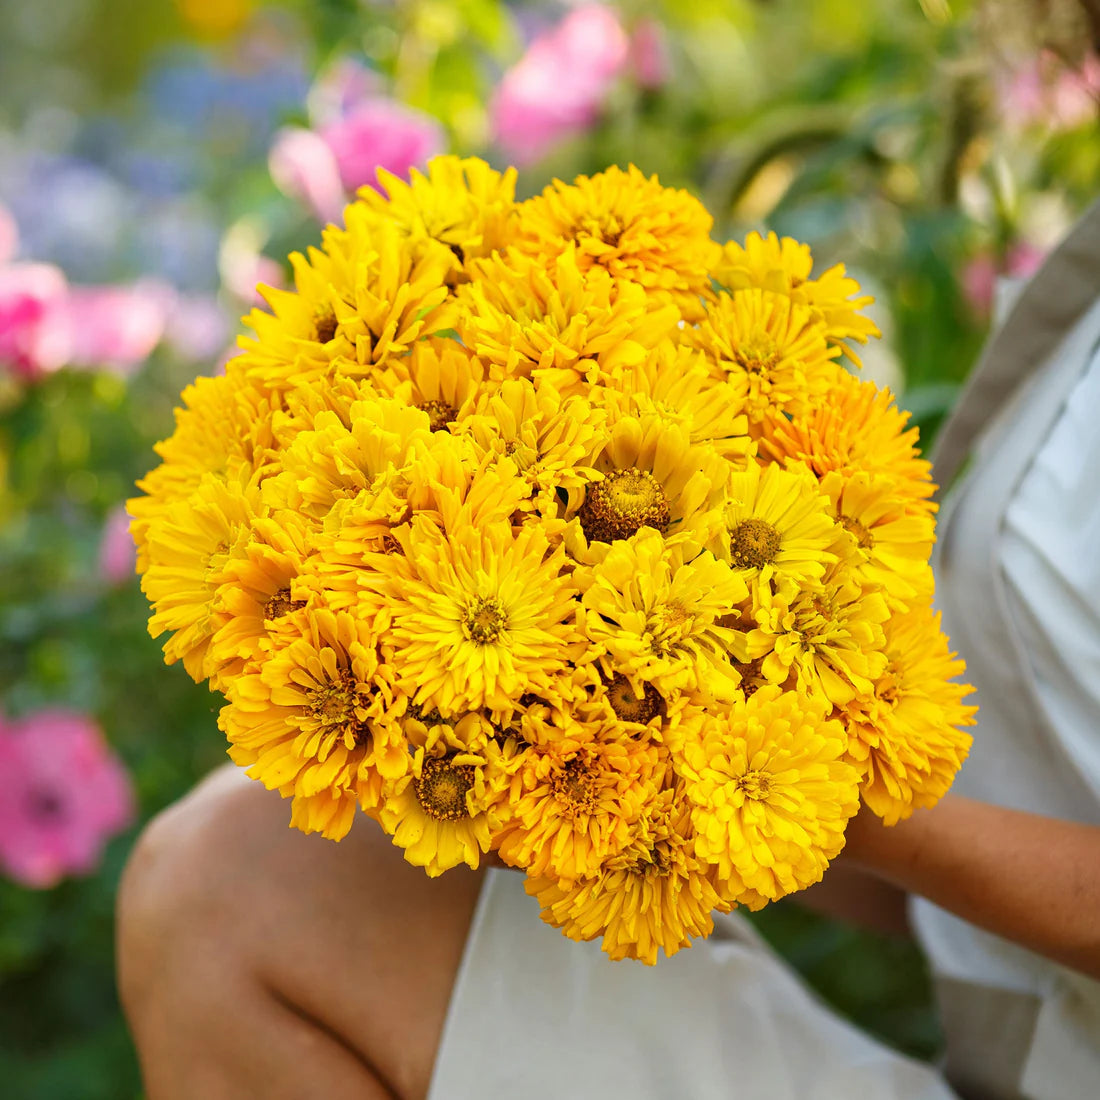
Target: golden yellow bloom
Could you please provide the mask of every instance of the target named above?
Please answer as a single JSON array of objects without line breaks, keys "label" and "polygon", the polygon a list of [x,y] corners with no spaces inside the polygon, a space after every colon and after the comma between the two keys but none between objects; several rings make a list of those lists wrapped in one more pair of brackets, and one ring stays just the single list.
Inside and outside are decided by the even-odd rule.
[{"label": "golden yellow bloom", "polygon": [[606,377],[604,387],[592,389],[590,397],[606,406],[612,422],[622,417],[654,415],[687,431],[691,443],[709,445],[715,452],[742,466],[755,454],[755,443],[749,435],[748,419],[743,410],[743,403],[734,385],[714,379],[703,353],[686,345],[666,339],[648,353],[643,361]]},{"label": "golden yellow bloom", "polygon": [[316,520],[323,520],[338,501],[365,497],[382,514],[396,513],[395,520],[404,512],[404,504],[394,504],[393,475],[408,459],[415,445],[431,438],[431,422],[429,414],[397,400],[378,397],[353,402],[344,421],[336,412],[322,411],[315,416],[313,431],[300,431],[282,455],[282,470],[264,484],[264,499],[272,509],[292,509]]},{"label": "golden yellow bloom", "polygon": [[207,659],[212,686],[217,686],[241,674],[245,661],[259,657],[272,625],[306,604],[308,595],[299,584],[312,550],[311,533],[304,518],[293,512],[281,512],[276,515],[253,519],[249,540],[244,546],[241,556],[228,559],[224,571],[225,579],[216,591],[215,602],[225,620],[211,639]]},{"label": "golden yellow bloom", "polygon": [[137,484],[145,495],[126,502],[132,518],[131,531],[137,545],[139,572],[148,566],[146,546],[150,527],[172,504],[189,498],[208,475],[224,483],[246,481],[254,475],[261,477],[277,467],[276,442],[273,436],[273,421],[278,409],[265,392],[250,383],[232,360],[225,376],[198,379],[182,391],[183,408],[176,408],[174,434],[154,447],[163,462]]},{"label": "golden yellow bloom", "polygon": [[463,269],[467,263],[503,248],[515,238],[519,217],[514,201],[516,171],[511,167],[501,174],[476,157],[437,156],[429,162],[426,176],[413,166],[408,183],[384,169],[378,172],[379,181],[387,194],[385,198],[372,188],[364,187],[359,193],[359,203],[380,218],[391,220],[415,245],[421,242],[436,242],[450,251],[455,259],[455,267],[447,279],[449,285],[468,281]]},{"label": "golden yellow bloom", "polygon": [[701,315],[700,297],[710,287],[709,270],[720,250],[709,236],[713,220],[701,203],[687,192],[661,186],[656,176],[646,178],[633,164],[624,172],[616,166],[591,177],[579,176],[572,185],[556,180],[539,195],[520,205],[523,238],[518,248],[543,262],[550,262],[574,244],[581,271],[600,266],[616,279],[645,286],[653,299],[674,301],[684,317],[692,321]]},{"label": "golden yellow bloom", "polygon": [[931,600],[933,586],[932,572],[928,563],[935,537],[932,517],[928,514],[906,512],[892,478],[859,471],[848,477],[833,470],[822,479],[821,486],[830,499],[837,522],[850,538],[850,565],[864,583],[879,587],[893,610],[902,611],[910,602]]},{"label": "golden yellow bloom", "polygon": [[562,399],[548,382],[536,387],[529,379],[506,379],[494,391],[482,395],[473,415],[456,426],[456,431],[466,431],[484,451],[508,457],[513,461],[530,489],[526,507],[549,511],[556,508],[558,489],[579,505],[585,486],[600,476],[592,464],[606,442],[606,414],[579,396]]},{"label": "golden yellow bloom", "polygon": [[624,416],[615,422],[595,465],[603,478],[587,485],[582,502],[571,498],[566,514],[571,523],[565,534],[570,553],[578,561],[598,560],[616,540],[628,538],[644,527],[656,529],[670,543],[684,543],[700,548],[721,523],[720,506],[733,466],[706,445],[693,445],[685,428],[652,413],[641,416]]},{"label": "golden yellow bloom", "polygon": [[828,509],[829,501],[821,492],[816,480],[805,468],[793,467],[787,469],[771,464],[762,467],[754,462],[730,477],[723,528],[708,544],[708,548],[718,557],[738,570],[745,581],[754,585],[771,583],[796,588],[822,577],[828,564],[837,560],[832,548],[836,538],[835,526]]},{"label": "golden yellow bloom", "polygon": [[483,364],[457,341],[451,339],[427,338],[414,343],[409,356],[392,361],[388,369],[374,378],[378,390],[428,414],[432,432],[448,430],[454,421],[469,417],[485,389],[485,370]]},{"label": "golden yellow bloom", "polygon": [[387,786],[385,801],[378,818],[410,864],[423,867],[431,878],[463,862],[476,869],[482,853],[489,851],[491,832],[497,821],[493,811],[507,782],[502,752],[493,739],[491,726],[481,715],[467,714],[453,725],[443,722],[417,725],[424,731],[415,747],[415,755],[409,772]]},{"label": "golden yellow bloom", "polygon": [[515,531],[505,522],[443,531],[420,514],[410,524],[393,530],[402,553],[373,556],[378,573],[363,580],[375,595],[362,598],[381,623],[388,621],[383,645],[400,665],[400,685],[418,706],[436,709],[445,717],[486,708],[496,722],[508,719],[524,694],[554,695],[556,683],[569,664],[583,661],[589,648],[576,627],[575,587],[564,572],[564,551],[551,549],[544,531],[534,526]]},{"label": "golden yellow bloom", "polygon": [[827,398],[790,420],[778,412],[767,414],[761,428],[760,452],[787,466],[794,461],[806,464],[819,478],[834,470],[848,476],[861,472],[893,478],[899,498],[907,510],[927,514],[936,511],[936,505],[929,499],[936,488],[931,481],[931,464],[920,457],[917,428],[906,428],[910,415],[897,409],[892,394],[836,368]]},{"label": "golden yellow bloom", "polygon": [[684,751],[685,790],[691,803],[697,855],[716,867],[719,891],[725,901],[742,903],[754,908],[819,881],[827,865],[843,847],[845,825],[858,808],[858,772],[844,758],[847,740],[840,722],[827,718],[828,708],[800,694],[765,685],[744,702],[736,702],[725,712],[706,717],[698,736],[687,740]]},{"label": "golden yellow bloom", "polygon": [[666,544],[658,532],[645,527],[629,540],[615,542],[598,566],[579,570],[575,577],[582,590],[585,634],[603,650],[600,661],[606,679],[621,674],[639,696],[649,683],[665,698],[675,692],[699,692],[726,699],[737,686],[729,665],[729,653],[741,651],[739,633],[718,624],[748,595],[745,583],[734,569],[705,552],[686,562],[681,549]]},{"label": "golden yellow bloom", "polygon": [[605,859],[622,851],[631,840],[631,828],[660,789],[665,768],[657,744],[647,739],[615,736],[614,728],[584,729],[569,719],[559,728],[542,727],[538,733],[531,733],[531,723],[525,721],[524,730],[538,741],[525,747],[515,759],[508,794],[509,816],[494,840],[502,860],[535,876],[549,875],[568,882],[595,875]]},{"label": "golden yellow bloom", "polygon": [[391,670],[379,664],[375,640],[366,624],[350,615],[315,607],[291,612],[272,625],[265,654],[247,664],[243,674],[225,683],[228,701],[218,721],[230,741],[229,756],[266,786],[294,799],[292,824],[306,832],[320,832],[331,839],[341,839],[350,828],[357,803],[370,813],[379,810],[383,782],[404,776],[411,761],[397,721]]},{"label": "golden yellow bloom", "polygon": [[843,349],[857,367],[861,362],[847,341],[853,340],[862,344],[881,334],[874,322],[859,312],[874,302],[871,296],[861,294],[859,284],[845,274],[844,264],[838,264],[824,272],[819,279],[811,279],[813,261],[809,247],[788,237],[780,238],[772,231],[765,238],[755,231],[748,235],[744,247],[732,240],[723,247],[721,259],[712,272],[716,281],[731,291],[754,287],[786,295],[794,302],[811,308],[814,315],[824,322],[827,342]]},{"label": "golden yellow bloom", "polygon": [[548,264],[511,250],[471,264],[475,281],[459,289],[458,299],[463,311],[456,323],[463,342],[489,363],[490,378],[531,377],[538,384],[548,382],[564,396],[586,393],[589,384],[643,359],[647,351],[672,333],[679,318],[674,307],[653,308],[643,289],[635,284],[619,284],[600,267],[582,273],[574,246]]},{"label": "golden yellow bloom", "polygon": [[883,625],[890,614],[881,593],[864,590],[847,570],[837,567],[819,583],[808,584],[796,592],[759,590],[756,617],[763,634],[771,636],[773,647],[761,665],[764,676],[772,683],[783,683],[790,675],[798,691],[816,700],[842,706],[873,690],[873,682],[885,669]]},{"label": "golden yellow bloom", "polygon": [[844,715],[849,735],[849,757],[863,773],[861,791],[866,804],[890,826],[916,809],[931,806],[946,793],[967,754],[972,738],[959,727],[970,726],[977,708],[961,702],[973,689],[955,681],[965,670],[964,662],[956,659],[940,626],[940,618],[926,603],[904,614],[895,614],[885,623],[887,670],[874,682],[874,694],[848,706]]},{"label": "golden yellow bloom", "polygon": [[224,482],[207,473],[191,497],[168,505],[149,530],[147,549],[149,565],[142,579],[142,589],[154,609],[147,628],[154,639],[166,631],[174,632],[163,647],[167,664],[182,660],[189,675],[198,682],[215,671],[206,662],[211,638],[228,617],[215,596],[227,577],[227,563],[244,554],[255,518],[265,514],[254,482]]},{"label": "golden yellow bloom", "polygon": [[540,901],[543,919],[572,939],[586,941],[602,935],[602,948],[613,959],[637,959],[654,966],[660,949],[668,958],[690,943],[692,937],[707,936],[713,929],[712,912],[721,902],[709,876],[709,867],[695,855],[695,834],[691,823],[690,804],[670,788],[658,795],[631,829],[631,839],[619,853],[606,859],[598,875],[569,883],[552,876],[528,877],[524,888]]},{"label": "golden yellow bloom", "polygon": [[719,294],[699,327],[684,334],[689,343],[703,351],[718,373],[733,386],[751,421],[759,421],[766,412],[784,412],[797,416],[824,398],[835,374],[830,361],[841,353],[827,344],[822,323],[814,319],[808,307],[795,304],[786,296],[755,288]]}]

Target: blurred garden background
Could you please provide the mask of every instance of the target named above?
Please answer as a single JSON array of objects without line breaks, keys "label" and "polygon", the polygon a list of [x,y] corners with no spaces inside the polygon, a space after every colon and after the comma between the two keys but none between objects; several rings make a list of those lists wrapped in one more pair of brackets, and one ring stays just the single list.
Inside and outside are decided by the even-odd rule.
[{"label": "blurred garden background", "polygon": [[[520,168],[519,196],[536,193],[552,178],[632,163],[700,196],[715,216],[720,240],[765,226],[810,242],[820,269],[841,259],[877,298],[873,314],[886,336],[865,355],[865,371],[895,391],[929,440],[978,352],[1002,277],[1025,277],[1100,187],[1100,63],[1067,4],[993,0],[628,0],[613,4],[479,0],[0,0],[0,1083],[11,1100],[118,1100],[141,1095],[138,1072],[113,989],[112,903],[120,870],[141,824],[225,758],[214,696],[163,660],[148,632],[123,509],[137,479],[156,462],[151,445],[171,432],[177,394],[196,374],[216,372],[232,352],[239,317],[256,302],[255,284],[285,282],[287,252],[309,244],[380,165],[400,174],[437,152],[473,153]],[[830,1002],[887,1041],[922,1057],[935,1056],[938,1030],[916,949],[826,923],[785,902],[759,915],[760,927]]]}]

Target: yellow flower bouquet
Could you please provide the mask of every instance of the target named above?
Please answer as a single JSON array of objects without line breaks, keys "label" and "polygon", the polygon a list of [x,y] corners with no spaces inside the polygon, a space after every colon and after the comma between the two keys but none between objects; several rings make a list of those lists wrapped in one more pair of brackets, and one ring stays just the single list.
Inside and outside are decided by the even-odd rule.
[{"label": "yellow flower bouquet", "polygon": [[814,278],[808,247],[773,235],[717,245],[701,203],[631,168],[554,184],[527,202],[514,201],[514,177],[475,159],[440,158],[408,182],[383,174],[384,195],[367,189],[307,255],[292,255],[295,290],[269,289],[226,373],[188,386],[174,432],[130,507],[153,636],[169,632],[164,655],[227,697],[220,718],[232,759],[292,802],[291,825],[339,840],[361,808],[430,876],[493,852],[524,873],[545,919],[576,940],[600,936],[609,955],[653,962],[712,930],[712,912],[758,906],[819,881],[861,802],[891,824],[947,791],[969,745],[961,670],[931,608],[934,510],[929,468],[892,397],[839,365],[876,332],[857,285],[839,265]]}]

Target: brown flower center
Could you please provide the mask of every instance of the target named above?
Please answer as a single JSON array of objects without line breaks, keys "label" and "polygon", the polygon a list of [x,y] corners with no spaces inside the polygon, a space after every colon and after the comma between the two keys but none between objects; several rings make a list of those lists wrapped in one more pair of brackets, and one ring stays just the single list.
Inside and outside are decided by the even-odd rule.
[{"label": "brown flower center", "polygon": [[748,373],[763,374],[767,373],[777,365],[780,357],[775,346],[770,340],[748,341],[734,351],[735,361]]},{"label": "brown flower center", "polygon": [[734,667],[741,677],[740,687],[746,698],[754,694],[765,681],[762,671],[763,658],[759,657],[747,662],[734,662]]},{"label": "brown flower center", "polygon": [[339,323],[333,311],[317,313],[314,318],[314,329],[316,341],[322,344],[326,344],[335,338]]},{"label": "brown flower center", "polygon": [[421,806],[430,817],[442,821],[455,821],[469,817],[466,796],[474,784],[475,768],[471,765],[454,765],[449,758],[426,758],[423,763],[420,777],[414,781],[415,794]]},{"label": "brown flower center", "polygon": [[631,468],[612,471],[602,480],[588,486],[583,504],[578,514],[584,534],[589,541],[609,542],[629,538],[643,527],[652,527],[664,535],[670,522],[670,509],[668,500],[661,486],[651,473]]},{"label": "brown flower center", "polygon": [[291,612],[306,606],[306,601],[296,601],[292,599],[289,586],[284,586],[269,598],[264,607],[264,619],[268,621],[280,618]]},{"label": "brown flower center", "polygon": [[742,521],[730,530],[730,549],[733,562],[739,568],[761,568],[773,560],[779,551],[781,542],[779,532],[771,524],[759,519],[751,518]]},{"label": "brown flower center", "polygon": [[595,779],[584,760],[575,757],[550,777],[550,785],[563,816],[571,820],[580,812],[593,813],[597,805]]},{"label": "brown flower center", "polygon": [[737,781],[736,786],[742,791],[746,798],[757,801],[766,800],[771,789],[772,780],[770,774],[764,771],[754,770],[745,773]]},{"label": "brown flower center", "polygon": [[455,420],[457,416],[457,410],[451,405],[441,400],[433,399],[418,404],[416,408],[428,414],[430,422],[430,431],[435,432],[446,430],[449,423]]},{"label": "brown flower center", "polygon": [[507,616],[500,601],[492,598],[478,598],[469,604],[462,622],[465,636],[477,644],[484,645],[496,642],[507,626]]},{"label": "brown flower center", "polygon": [[868,551],[873,548],[875,542],[873,533],[863,524],[855,518],[842,514],[837,517],[838,521],[856,540],[860,548]]},{"label": "brown flower center", "polygon": [[616,715],[622,720],[644,724],[664,711],[664,699],[652,684],[647,684],[641,697],[634,691],[626,677],[616,673],[607,689],[609,700]]}]

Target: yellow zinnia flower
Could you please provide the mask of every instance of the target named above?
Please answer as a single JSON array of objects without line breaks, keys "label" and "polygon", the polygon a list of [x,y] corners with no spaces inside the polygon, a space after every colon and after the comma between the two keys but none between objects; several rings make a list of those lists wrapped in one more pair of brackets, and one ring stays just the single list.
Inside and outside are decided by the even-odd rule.
[{"label": "yellow zinnia flower", "polygon": [[606,858],[622,851],[631,839],[631,828],[660,788],[665,770],[657,744],[646,739],[616,736],[614,728],[585,729],[568,718],[559,729],[525,720],[523,730],[531,741],[516,757],[507,794],[509,816],[494,839],[502,860],[535,876],[549,875],[568,882],[595,875]]},{"label": "yellow zinnia flower", "polygon": [[490,364],[490,377],[497,381],[510,377],[531,377],[538,384],[546,380],[564,396],[586,393],[590,384],[644,358],[646,352],[672,333],[678,320],[675,308],[653,308],[641,286],[618,283],[600,268],[583,273],[573,246],[548,265],[512,250],[472,264],[475,281],[459,289],[458,299],[463,311],[456,323],[462,341]]},{"label": "yellow zinnia flower", "polygon": [[832,548],[836,540],[835,524],[828,511],[829,501],[821,492],[816,479],[805,468],[784,469],[772,463],[763,467],[753,461],[744,471],[731,474],[724,513],[724,528],[707,543],[708,547],[715,555],[738,570],[746,582],[755,585],[772,583],[796,589],[810,581],[820,580],[828,564],[838,559]]},{"label": "yellow zinnia flower", "polygon": [[875,301],[870,295],[861,295],[859,284],[846,275],[844,265],[838,264],[827,270],[817,279],[811,279],[813,263],[810,247],[787,237],[780,238],[772,231],[765,237],[754,231],[748,235],[744,246],[730,240],[722,249],[722,256],[712,272],[716,281],[731,291],[755,287],[786,295],[796,303],[808,306],[823,321],[828,342],[843,349],[856,366],[860,365],[859,359],[847,341],[854,340],[862,344],[881,334],[874,322],[859,312]]},{"label": "yellow zinnia flower", "polygon": [[719,294],[699,327],[684,334],[687,342],[703,351],[718,373],[733,386],[751,421],[759,421],[767,411],[782,412],[797,416],[825,397],[833,377],[831,360],[841,353],[827,344],[822,323],[814,319],[808,307],[795,304],[785,296],[755,288]]},{"label": "yellow zinnia flower", "polygon": [[632,958],[654,966],[660,950],[669,958],[695,938],[708,935],[713,929],[712,912],[721,902],[710,879],[708,866],[695,854],[695,833],[690,820],[691,805],[670,788],[657,796],[631,830],[631,838],[619,853],[606,859],[597,875],[569,882],[550,876],[528,877],[524,887],[542,906],[542,918],[572,939],[586,941],[602,935],[602,948],[613,959]]},{"label": "yellow zinnia flower", "polygon": [[607,680],[621,674],[640,697],[650,683],[664,698],[676,692],[700,692],[726,699],[736,686],[729,664],[729,653],[741,651],[739,633],[718,624],[748,595],[745,583],[731,567],[705,552],[686,562],[680,548],[668,546],[657,532],[643,527],[632,539],[615,542],[601,562],[592,568],[578,570],[575,578],[582,591],[585,634],[603,650],[599,661]]},{"label": "yellow zinnia flower", "polygon": [[207,473],[189,498],[168,505],[149,531],[147,547],[148,567],[142,578],[142,589],[154,609],[147,628],[154,639],[166,631],[174,632],[164,645],[165,660],[169,665],[181,659],[189,675],[198,683],[215,671],[207,664],[207,654],[213,634],[225,623],[228,614],[217,601],[217,592],[227,578],[226,567],[231,560],[242,556],[250,538],[254,520],[265,513],[254,481],[224,482]]},{"label": "yellow zinnia flower", "polygon": [[616,166],[591,177],[579,176],[571,185],[555,179],[542,193],[520,205],[522,239],[518,248],[543,262],[551,262],[567,248],[574,245],[581,271],[600,266],[616,279],[642,285],[655,300],[672,300],[686,319],[695,320],[701,315],[700,297],[709,286],[709,269],[720,253],[709,235],[714,221],[703,205],[686,191],[661,186],[656,176],[647,178],[632,164],[625,172]]},{"label": "yellow zinnia flower", "polygon": [[932,517],[928,514],[906,512],[893,478],[858,471],[849,477],[833,470],[822,479],[821,487],[831,501],[837,523],[850,539],[850,565],[865,583],[879,587],[893,610],[902,611],[912,602],[930,600],[933,589],[932,571],[928,563],[935,537]]},{"label": "yellow zinnia flower", "polygon": [[391,221],[416,245],[435,241],[451,252],[455,259],[454,269],[447,276],[448,286],[467,281],[464,265],[504,247],[515,238],[519,217],[514,200],[516,170],[510,167],[502,174],[477,157],[437,156],[429,161],[426,175],[412,166],[408,182],[383,169],[378,172],[379,182],[386,192],[385,198],[373,188],[364,186],[359,193],[359,203],[379,218]]},{"label": "yellow zinnia flower", "polygon": [[480,396],[486,391],[484,364],[453,339],[425,338],[414,344],[408,356],[392,361],[387,370],[375,376],[373,383],[378,390],[428,414],[432,432],[448,430],[453,423],[470,416]]},{"label": "yellow zinnia flower", "polygon": [[917,427],[906,428],[910,415],[896,408],[893,395],[836,367],[827,397],[791,419],[777,411],[768,413],[761,426],[760,452],[785,465],[798,461],[809,467],[820,478],[835,470],[847,476],[860,472],[893,478],[900,501],[908,511],[927,514],[935,511],[937,506],[929,499],[936,488],[931,481],[931,464],[920,456]]},{"label": "yellow zinnia flower", "polygon": [[491,831],[496,822],[493,811],[507,782],[502,752],[493,739],[491,725],[479,714],[468,714],[452,725],[443,721],[418,725],[424,734],[414,743],[415,755],[408,773],[388,785],[378,819],[411,864],[422,867],[433,878],[462,862],[476,869],[482,853],[489,851]]},{"label": "yellow zinnia flower", "polygon": [[762,634],[770,637],[772,647],[760,666],[764,675],[771,683],[782,683],[790,676],[799,693],[842,707],[859,695],[868,695],[873,689],[873,682],[885,669],[883,624],[890,615],[882,594],[864,589],[843,566],[827,574],[821,583],[808,584],[796,592],[759,590],[756,617]]},{"label": "yellow zinnia flower", "polygon": [[715,866],[720,893],[725,901],[742,903],[754,908],[819,881],[827,865],[843,847],[845,825],[858,809],[858,771],[844,759],[847,740],[841,723],[826,717],[827,707],[800,694],[765,685],[745,701],[734,703],[728,711],[706,717],[697,736],[685,741],[683,770],[686,794],[691,803],[698,856]]},{"label": "yellow zinnia flower", "polygon": [[318,831],[331,839],[341,839],[350,828],[357,803],[370,813],[379,809],[384,781],[404,776],[411,761],[396,719],[392,672],[378,662],[376,640],[365,623],[348,614],[314,607],[290,613],[272,626],[264,654],[247,665],[243,674],[226,682],[227,704],[221,711],[218,724],[230,741],[229,756],[268,788],[294,799],[292,824],[306,832]]},{"label": "yellow zinnia flower", "polygon": [[894,614],[885,624],[887,668],[875,681],[873,694],[849,705],[844,714],[849,734],[849,757],[864,774],[861,790],[865,803],[890,826],[916,809],[931,806],[947,791],[966,756],[972,739],[959,728],[973,724],[976,708],[961,702],[973,689],[956,681],[965,669],[964,662],[956,659],[940,626],[940,616],[924,603],[903,614]]},{"label": "yellow zinnia flower", "polygon": [[417,705],[434,708],[446,717],[486,708],[498,722],[509,718],[525,693],[554,696],[556,683],[570,664],[583,661],[589,648],[576,626],[575,586],[564,571],[565,558],[563,548],[551,549],[546,535],[538,526],[514,530],[504,521],[480,528],[458,527],[444,531],[419,514],[407,525],[393,530],[402,553],[372,556],[378,573],[364,577],[364,604],[380,623],[389,623],[383,643],[400,669],[400,684]]}]

